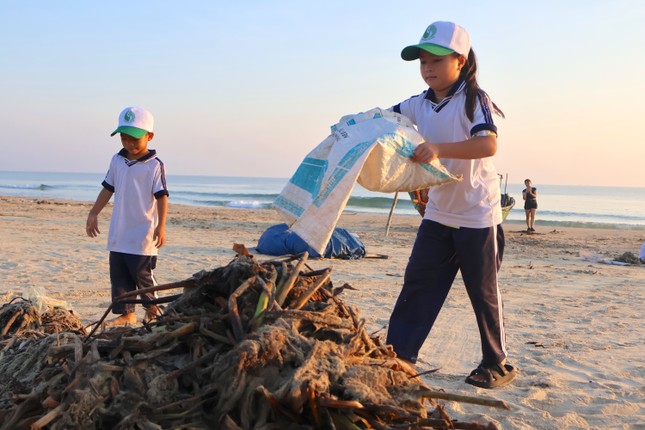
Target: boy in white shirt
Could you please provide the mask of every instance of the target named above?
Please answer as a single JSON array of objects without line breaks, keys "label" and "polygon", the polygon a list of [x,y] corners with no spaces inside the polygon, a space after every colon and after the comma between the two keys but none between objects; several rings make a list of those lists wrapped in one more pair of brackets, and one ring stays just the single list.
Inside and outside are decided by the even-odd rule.
[{"label": "boy in white shirt", "polygon": [[[119,115],[118,127],[111,135],[119,133],[123,149],[113,156],[100,193],[87,218],[86,229],[88,236],[95,237],[100,233],[98,226],[98,215],[114,195],[114,203],[108,236],[107,248],[110,252],[110,273],[112,300],[127,292],[156,285],[152,271],[156,265],[158,251],[166,242],[165,228],[169,194],[167,189],[164,163],[158,158],[155,149],[148,149],[148,142],[154,138],[153,128],[154,122],[151,112],[139,107],[127,107]],[[120,316],[108,322],[108,325],[131,325],[137,322],[134,304],[114,303],[112,312]],[[158,312],[157,305],[145,302],[156,299],[153,293],[141,295],[146,313],[146,320],[152,319]]]}]

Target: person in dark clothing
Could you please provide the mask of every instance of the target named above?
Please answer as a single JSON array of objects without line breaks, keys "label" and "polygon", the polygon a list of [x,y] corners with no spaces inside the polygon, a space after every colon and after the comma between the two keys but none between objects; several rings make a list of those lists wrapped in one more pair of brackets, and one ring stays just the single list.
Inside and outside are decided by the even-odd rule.
[{"label": "person in dark clothing", "polygon": [[538,207],[537,198],[537,189],[533,187],[530,179],[525,179],[524,183],[526,188],[522,191],[522,195],[524,202],[525,200],[524,206],[526,218],[527,232],[530,233],[534,233],[535,231],[534,227],[535,219],[536,212]]}]

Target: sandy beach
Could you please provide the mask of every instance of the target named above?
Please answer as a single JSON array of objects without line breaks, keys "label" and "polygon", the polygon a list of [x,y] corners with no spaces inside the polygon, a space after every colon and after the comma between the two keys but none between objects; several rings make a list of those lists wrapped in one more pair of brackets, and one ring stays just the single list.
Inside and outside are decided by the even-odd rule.
[{"label": "sandy beach", "polygon": [[[471,421],[495,421],[502,429],[645,429],[645,327],[642,320],[645,307],[645,266],[616,266],[582,258],[591,255],[612,259],[628,251],[636,254],[645,239],[645,230],[610,230],[540,227],[538,214],[535,234],[525,234],[523,224],[505,224],[506,249],[500,274],[505,310],[509,361],[519,369],[520,377],[509,386],[490,391],[475,388],[462,382],[480,359],[479,337],[473,313],[459,276],[421,353],[418,370],[441,369],[423,378],[430,386],[458,394],[487,395],[510,403],[512,411],[447,402],[445,407],[451,417]],[[0,196],[0,304],[27,293],[32,288],[43,288],[48,297],[64,301],[88,324],[101,318],[111,301],[106,240],[109,223],[109,206],[101,215],[101,236],[93,240],[85,235],[85,220],[92,203]],[[387,254],[387,259],[367,258],[359,260],[310,260],[313,269],[331,268],[334,285],[350,284],[356,290],[346,290],[342,298],[357,307],[367,323],[368,331],[385,334],[388,319],[402,283],[403,275],[420,217],[394,215],[389,235],[385,236],[386,215],[344,214],[338,224],[359,236],[370,254]],[[186,279],[194,273],[228,264],[234,256],[233,243],[240,243],[252,250],[264,229],[283,220],[272,210],[212,208],[173,205],[171,200],[167,227],[168,243],[161,251],[156,276],[160,284]],[[256,254],[260,261],[273,257]]]}]

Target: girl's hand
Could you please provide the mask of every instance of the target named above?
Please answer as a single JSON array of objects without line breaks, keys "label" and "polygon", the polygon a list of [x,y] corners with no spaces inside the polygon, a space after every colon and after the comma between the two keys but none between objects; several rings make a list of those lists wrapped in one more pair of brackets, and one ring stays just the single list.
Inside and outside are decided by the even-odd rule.
[{"label": "girl's hand", "polygon": [[413,155],[410,159],[415,162],[422,163],[430,163],[434,159],[438,157],[436,145],[428,142],[424,142],[416,147]]}]

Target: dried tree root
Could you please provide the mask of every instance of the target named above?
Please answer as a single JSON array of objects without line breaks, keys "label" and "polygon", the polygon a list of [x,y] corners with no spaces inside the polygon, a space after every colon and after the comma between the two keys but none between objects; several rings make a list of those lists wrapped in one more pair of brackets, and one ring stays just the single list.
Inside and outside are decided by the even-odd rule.
[{"label": "dried tree root", "polygon": [[[337,296],[349,285],[333,288],[330,269],[313,270],[306,265],[308,255],[258,263],[239,246],[240,253],[229,265],[160,287],[184,289],[151,324],[140,327],[116,327],[97,333],[96,327],[90,334],[64,332],[75,327],[53,317],[50,322],[63,330],[50,335],[30,329],[17,332],[26,338],[6,340],[0,353],[0,429],[33,428],[63,429],[70,428],[158,429],[162,428],[279,429],[349,429],[448,428],[488,429],[493,427],[451,421],[441,406],[428,398],[455,401],[505,408],[509,405],[495,400],[453,395],[430,389],[412,370],[404,368],[390,347],[365,330],[365,322],[355,308],[346,306]],[[20,378],[21,392],[2,382]],[[130,301],[143,290],[119,297],[120,301]],[[11,316],[0,318],[0,326],[6,327]],[[25,366],[33,370],[28,381],[24,375]],[[34,351],[32,357],[25,357],[25,351]],[[17,325],[18,316],[9,326]]]},{"label": "dried tree root", "polygon": [[455,394],[438,391],[426,390],[418,393],[421,397],[428,398],[441,399],[464,403],[467,403],[511,410],[511,407],[506,402],[498,400],[487,398]]}]

